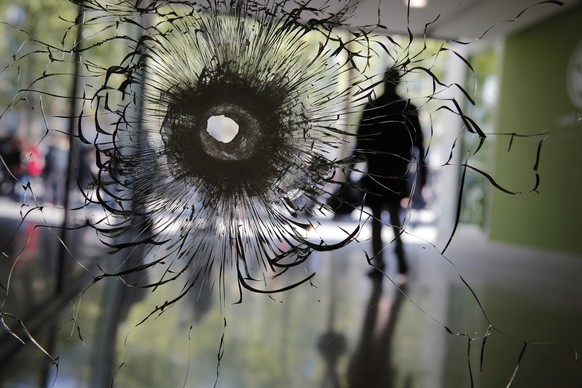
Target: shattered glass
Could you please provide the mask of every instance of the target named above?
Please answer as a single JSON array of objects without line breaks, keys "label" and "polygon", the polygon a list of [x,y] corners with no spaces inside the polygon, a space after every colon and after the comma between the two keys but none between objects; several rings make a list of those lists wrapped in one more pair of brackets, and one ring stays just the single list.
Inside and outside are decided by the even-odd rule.
[{"label": "shattered glass", "polygon": [[[82,373],[92,386],[131,386],[141,363],[163,364],[176,353],[183,359],[167,366],[166,376],[152,373],[141,386],[190,386],[196,380],[200,386],[239,386],[313,385],[315,380],[324,386],[429,386],[419,366],[397,376],[391,369],[374,381],[371,376],[391,361],[415,366],[416,360],[407,360],[407,350],[431,358],[416,330],[415,316],[429,331],[462,341],[464,365],[442,363],[441,372],[452,369],[462,377],[428,376],[475,386],[475,375],[485,369],[489,342],[510,341],[519,348],[508,365],[507,387],[517,378],[522,360],[535,343],[498,328],[482,300],[451,257],[471,179],[478,177],[480,187],[512,194],[535,193],[539,187],[542,150],[547,134],[489,133],[472,109],[479,79],[463,51],[469,42],[432,39],[426,35],[390,35],[384,25],[354,26],[351,21],[358,9],[354,2],[221,0],[179,1],[84,0],[55,6],[54,35],[44,36],[19,28],[25,13],[39,9],[12,6],[4,28],[17,45],[7,48],[12,57],[1,59],[2,105],[0,124],[29,120],[27,163],[32,164],[37,149],[49,148],[66,155],[58,180],[62,193],[15,169],[4,151],[1,155],[3,180],[19,203],[16,220],[4,230],[0,274],[0,316],[5,334],[0,340],[21,347],[32,347],[47,363],[44,383],[58,387],[66,376]],[[403,101],[418,108],[427,149],[405,161],[416,180],[411,183],[410,198],[421,198],[420,170],[430,164],[434,181],[445,168],[454,168],[459,176],[458,190],[450,201],[455,209],[444,239],[418,232],[414,199],[403,206],[404,223],[397,231],[431,267],[430,287],[444,287],[443,278],[455,278],[456,295],[463,299],[463,322],[448,322],[454,311],[439,311],[437,302],[424,290],[402,282],[390,266],[372,281],[371,297],[362,299],[355,291],[363,287],[346,281],[354,266],[364,273],[373,267],[369,227],[375,218],[388,228],[392,223],[373,213],[363,202],[345,203],[348,222],[332,218],[339,205],[331,200],[337,193],[355,189],[363,198],[374,196],[346,176],[366,175],[365,158],[358,157],[358,122],[369,103],[381,95],[386,68],[398,74]],[[509,141],[508,152],[522,140],[530,141],[530,185],[524,189],[499,183],[480,158],[490,141],[500,138]],[[52,333],[65,328],[71,341],[94,346],[101,362],[92,366],[102,374],[61,368]],[[308,342],[325,362],[318,374],[311,370],[313,360],[291,361]],[[285,345],[272,355],[262,347],[269,337],[280,336]],[[366,312],[360,332],[342,335],[339,328],[360,326],[350,317]],[[317,321],[324,332],[319,337],[300,330],[305,321]],[[465,73],[470,81],[448,79],[451,62]],[[410,347],[393,339],[403,319],[412,331],[400,335]],[[64,307],[66,318],[43,326],[42,321]],[[294,362],[305,368],[305,379],[283,369]],[[253,317],[265,310],[279,319],[274,325]],[[154,330],[180,331],[166,344]],[[141,352],[151,347],[156,355],[149,362]],[[53,243],[47,252],[37,246],[42,239]],[[251,371],[238,377],[229,367]],[[387,240],[382,252],[392,250],[394,240]],[[351,301],[346,308],[335,297]],[[337,368],[345,370],[346,378],[339,378]],[[447,127],[457,121],[456,134]],[[380,316],[385,326],[373,325]],[[197,334],[202,327],[211,335]]]}]

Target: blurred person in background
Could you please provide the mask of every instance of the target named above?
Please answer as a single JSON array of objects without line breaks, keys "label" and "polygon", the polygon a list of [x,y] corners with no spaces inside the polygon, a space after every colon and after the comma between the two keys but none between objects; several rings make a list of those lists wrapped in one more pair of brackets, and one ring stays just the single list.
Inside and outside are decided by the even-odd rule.
[{"label": "blurred person in background", "polygon": [[0,167],[1,175],[0,174],[1,182],[0,191],[2,195],[13,196],[15,191],[16,181],[16,177],[20,175],[21,167],[21,159],[22,143],[21,139],[17,136],[8,135],[0,139],[0,156],[3,162]]},{"label": "blurred person in background", "polygon": [[[379,271],[373,269],[369,275],[380,276],[386,265],[383,255],[384,247],[381,234],[383,225],[381,216],[383,211],[387,210],[390,216],[390,221],[395,237],[395,252],[398,264],[397,271],[404,276],[408,271],[408,266],[401,237],[402,231],[401,213],[403,208],[408,206],[412,188],[421,192],[427,180],[427,170],[424,161],[425,154],[424,139],[418,116],[418,108],[408,100],[401,97],[396,91],[401,77],[396,69],[387,69],[383,77],[384,92],[366,105],[363,115],[359,124],[357,140],[354,154],[366,160],[367,170],[360,183],[366,193],[364,204],[372,210],[372,242],[373,254],[372,263]],[[409,182],[412,165],[418,166],[415,176],[417,185]]]},{"label": "blurred person in background", "polygon": [[68,140],[66,135],[56,132],[50,136],[48,150],[46,156],[46,161],[44,173],[45,185],[45,201],[54,205],[63,205],[64,201],[65,189],[69,155],[68,146]]}]

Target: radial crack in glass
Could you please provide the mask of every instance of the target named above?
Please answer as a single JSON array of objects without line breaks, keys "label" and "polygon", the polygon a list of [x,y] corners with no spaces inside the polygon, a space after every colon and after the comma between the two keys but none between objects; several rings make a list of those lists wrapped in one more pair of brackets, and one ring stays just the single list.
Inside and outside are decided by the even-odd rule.
[{"label": "radial crack in glass", "polygon": [[[349,16],[360,2],[327,0],[299,1],[206,0],[201,1],[89,0],[72,2],[80,6],[77,17],[62,17],[66,25],[56,43],[47,36],[39,39],[16,26],[7,30],[27,35],[0,71],[1,78],[14,88],[0,114],[1,123],[8,125],[15,111],[24,118],[23,128],[42,121],[35,146],[50,145],[52,135],[68,133],[70,155],[66,181],[77,179],[86,203],[73,202],[53,207],[39,198],[43,187],[23,176],[0,154],[7,182],[20,187],[23,197],[15,239],[24,225],[40,214],[43,223],[32,228],[50,230],[60,247],[59,266],[29,266],[34,271],[46,267],[47,280],[57,274],[57,294],[62,294],[70,257],[92,285],[109,276],[115,281],[101,283],[112,296],[125,286],[157,290],[168,284],[141,323],[156,313],[160,314],[189,293],[199,299],[201,290],[213,291],[216,284],[224,303],[228,292],[241,299],[245,289],[268,294],[310,282],[321,258],[306,261],[314,250],[335,250],[357,239],[365,245],[370,241],[359,236],[360,227],[368,220],[374,225],[387,225],[382,216],[362,206],[367,200],[390,195],[390,181],[403,181],[403,172],[361,171],[358,166],[381,154],[399,157],[407,172],[423,172],[433,139],[448,148],[430,168],[453,167],[460,180],[452,196],[457,205],[450,234],[441,247],[422,237],[423,260],[436,253],[438,260],[456,270],[456,264],[445,255],[459,225],[471,174],[478,174],[486,184],[511,195],[527,191],[506,188],[480,166],[475,157],[483,151],[486,140],[496,136],[510,138],[508,150],[521,139],[538,139],[533,155],[534,186],[527,192],[536,192],[540,181],[539,165],[542,146],[547,134],[489,133],[463,111],[474,97],[451,77],[460,67],[472,71],[472,60],[463,58],[461,47],[469,42],[430,40],[430,22],[424,26],[425,35],[391,36],[380,22],[366,26],[349,26]],[[405,156],[366,145],[382,143],[372,125],[357,125],[358,118],[375,113],[379,123],[413,124],[400,113],[377,115],[378,109],[401,104],[416,108],[430,134],[427,151]],[[0,282],[3,295],[0,316],[5,331],[23,344],[30,339],[58,367],[58,359],[45,350],[10,309],[21,282],[26,297],[31,280],[20,272],[29,261],[22,251],[5,254],[8,270]],[[99,239],[114,255],[100,253],[84,262],[76,256],[70,230],[85,228],[84,220],[97,230]],[[343,225],[333,222],[321,225],[317,215],[329,216],[334,198],[351,213],[357,207],[360,219]],[[459,273],[460,283],[471,295],[488,325],[482,337],[481,362],[487,338],[493,334],[514,338],[502,332],[490,321],[477,294]],[[453,330],[422,305],[406,296],[424,316],[456,336],[467,337],[470,346],[478,333],[471,330]],[[388,84],[401,82],[407,97],[374,105]],[[378,241],[371,256],[363,248],[358,257],[372,265],[392,245]],[[77,155],[79,140],[97,159],[92,172]],[[413,237],[406,227],[412,204],[408,201],[404,225],[392,225],[396,237]],[[63,226],[56,229],[46,216],[63,210]],[[529,342],[520,340],[523,346],[509,384],[513,381]],[[356,174],[376,183],[367,187],[351,180]],[[409,196],[422,187],[423,180],[415,177]],[[79,212],[97,209],[94,213],[77,224]],[[224,332],[217,356],[219,365],[224,351]],[[67,198],[72,197],[74,183],[66,182]],[[342,190],[357,192],[352,203]],[[12,328],[21,325],[26,335],[21,337]],[[387,70],[397,78],[383,79],[382,74]],[[88,280],[81,276],[75,280],[84,287]],[[25,245],[35,246],[32,232]],[[388,279],[386,271],[372,273]],[[41,252],[43,262],[52,255]],[[107,306],[117,313],[119,304]],[[474,380],[469,359],[470,384]],[[467,147],[466,137],[476,143]],[[92,173],[90,185],[84,179]],[[25,158],[32,160],[32,149]]]},{"label": "radial crack in glass", "polygon": [[[282,5],[247,1],[234,3],[236,7],[219,3],[203,7],[187,3],[155,5],[147,11],[155,15],[154,27],[144,29],[131,54],[106,73],[124,74],[126,81],[116,88],[105,85],[96,93],[98,140],[93,143],[106,159],[101,163],[97,183],[97,198],[109,214],[109,222],[95,226],[105,237],[123,237],[123,243],[115,242],[111,246],[122,248],[147,243],[156,251],[149,266],[164,265],[172,268],[173,278],[188,274],[186,292],[200,276],[211,284],[234,273],[240,286],[262,292],[284,290],[308,280],[312,275],[304,275],[301,281],[274,287],[269,284],[281,274],[302,264],[312,250],[334,249],[351,241],[359,232],[346,233],[340,243],[328,244],[322,240],[314,241],[307,234],[313,227],[310,217],[314,210],[328,207],[320,198],[337,165],[337,150],[350,135],[340,125],[350,96],[337,80],[353,69],[350,62],[333,60],[332,43],[335,25],[301,23],[305,9],[299,7],[291,12],[283,11]],[[239,126],[236,135],[228,142],[218,140],[208,130],[209,118],[225,116]],[[110,105],[114,100],[121,101],[115,110]],[[166,283],[164,278],[151,284]],[[101,276],[113,276],[119,273],[107,273]]]}]

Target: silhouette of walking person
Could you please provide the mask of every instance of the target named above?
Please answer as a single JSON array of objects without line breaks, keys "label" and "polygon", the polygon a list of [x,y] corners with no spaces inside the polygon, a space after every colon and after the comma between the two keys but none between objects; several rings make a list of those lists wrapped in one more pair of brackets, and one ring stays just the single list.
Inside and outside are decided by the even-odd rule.
[{"label": "silhouette of walking person", "polygon": [[[382,271],[386,266],[383,258],[382,225],[381,215],[383,210],[388,211],[395,238],[395,252],[398,263],[398,273],[405,275],[409,271],[402,240],[402,222],[400,216],[403,200],[411,196],[411,186],[409,182],[409,173],[414,162],[418,162],[417,176],[420,189],[424,186],[426,179],[426,167],[423,162],[424,154],[423,136],[418,117],[418,108],[398,95],[396,90],[400,80],[400,75],[395,69],[388,69],[384,75],[384,93],[367,104],[359,125],[355,156],[364,157],[367,163],[367,172],[360,183],[366,192],[365,203],[372,211],[372,239],[373,253],[372,264]],[[382,275],[379,271],[373,269],[371,275]],[[415,148],[419,154],[418,161],[415,155]]]}]

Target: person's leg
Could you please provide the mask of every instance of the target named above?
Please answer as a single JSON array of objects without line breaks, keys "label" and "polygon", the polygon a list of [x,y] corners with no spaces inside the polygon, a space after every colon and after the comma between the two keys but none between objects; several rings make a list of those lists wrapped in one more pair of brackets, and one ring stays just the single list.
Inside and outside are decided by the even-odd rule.
[{"label": "person's leg", "polygon": [[398,263],[398,272],[401,274],[406,274],[408,270],[408,267],[405,255],[404,250],[403,244],[401,236],[402,232],[402,223],[400,218],[400,214],[401,210],[400,203],[396,202],[388,205],[388,209],[390,217],[390,221],[394,232],[396,246],[395,251]]},{"label": "person's leg", "polygon": [[372,264],[376,267],[380,269],[384,269],[385,264],[382,253],[383,249],[382,234],[382,219],[381,221],[382,207],[380,206],[374,206],[371,208],[373,217],[372,222],[372,243],[373,253]]}]

